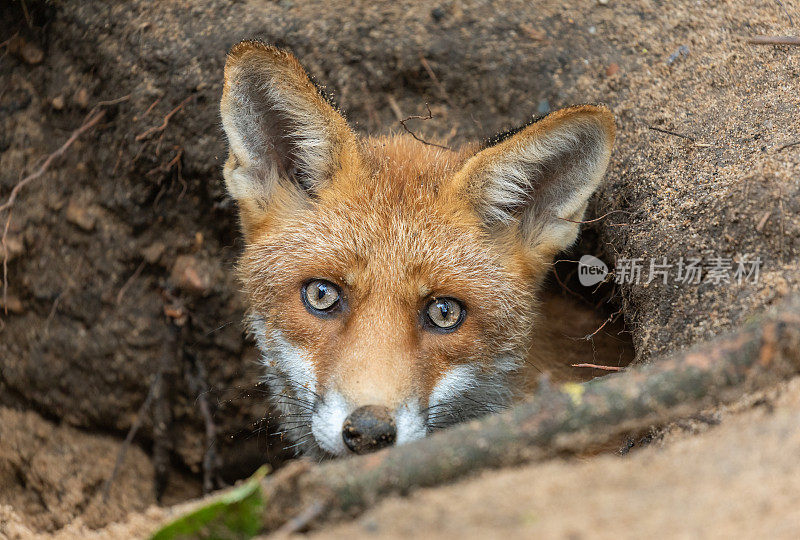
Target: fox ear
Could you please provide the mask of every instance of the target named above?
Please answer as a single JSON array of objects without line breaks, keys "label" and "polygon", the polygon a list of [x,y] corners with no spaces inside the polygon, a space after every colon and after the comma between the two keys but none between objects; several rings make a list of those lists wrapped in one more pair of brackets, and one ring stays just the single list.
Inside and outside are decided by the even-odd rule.
[{"label": "fox ear", "polygon": [[492,229],[518,225],[525,239],[540,252],[549,256],[571,245],[577,237],[579,226],[589,199],[599,185],[607,167],[615,135],[613,114],[606,107],[585,105],[559,110],[509,136],[500,137],[500,141],[470,158],[454,179],[457,189],[469,197],[485,224]]},{"label": "fox ear", "polygon": [[227,58],[223,91],[220,107],[223,127],[229,142],[229,157],[224,168],[224,177],[230,194],[245,206],[255,203],[261,209],[280,186],[313,195],[339,167],[344,149],[354,136],[343,117],[323,97],[294,56],[287,52],[256,41],[244,41],[233,47]]}]

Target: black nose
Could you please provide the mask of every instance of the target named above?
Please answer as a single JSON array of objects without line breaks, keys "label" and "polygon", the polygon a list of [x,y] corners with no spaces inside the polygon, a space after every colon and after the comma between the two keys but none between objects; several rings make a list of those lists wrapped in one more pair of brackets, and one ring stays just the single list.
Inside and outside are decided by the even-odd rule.
[{"label": "black nose", "polygon": [[366,454],[394,444],[396,440],[396,426],[388,408],[379,406],[363,406],[352,412],[346,419],[343,425],[342,436],[345,443],[350,450],[357,454]]}]

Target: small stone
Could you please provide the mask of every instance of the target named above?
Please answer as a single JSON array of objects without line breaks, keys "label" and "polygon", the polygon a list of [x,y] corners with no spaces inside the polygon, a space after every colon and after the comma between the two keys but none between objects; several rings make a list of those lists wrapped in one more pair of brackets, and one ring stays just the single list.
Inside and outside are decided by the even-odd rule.
[{"label": "small stone", "polygon": [[85,109],[88,108],[90,98],[88,90],[85,88],[80,88],[75,94],[73,98],[74,102],[81,108]]},{"label": "small stone", "polygon": [[[8,260],[9,262],[24,252],[24,246],[21,236],[9,234],[6,239],[5,244],[5,248],[8,254]],[[0,257],[3,253],[3,251],[0,247]]]},{"label": "small stone", "polygon": [[59,95],[54,98],[51,102],[52,107],[56,110],[61,110],[64,108],[65,104],[65,100],[63,96]]},{"label": "small stone", "polygon": [[34,43],[30,42],[19,36],[18,36],[8,41],[8,50],[25,62],[32,65],[38,64],[42,62],[44,58],[44,52],[39,46]]},{"label": "small stone", "polygon": [[96,224],[96,220],[95,216],[91,214],[86,206],[75,201],[70,201],[66,209],[66,217],[67,221],[87,232],[93,230]]},{"label": "small stone", "polygon": [[620,68],[619,64],[615,63],[610,63],[606,69],[605,73],[606,77],[611,77],[615,75],[620,72]]},{"label": "small stone", "polygon": [[209,268],[194,256],[186,255],[182,255],[177,257],[172,269],[170,278],[173,283],[180,288],[186,291],[203,295],[208,294],[210,291],[213,283],[212,274]]},{"label": "small stone", "polygon": [[154,264],[158,263],[166,249],[165,245],[161,242],[157,241],[142,250],[141,253],[146,262],[150,264]]},{"label": "small stone", "polygon": [[6,297],[4,302],[3,294],[0,291],[0,311],[7,311],[14,314],[20,314],[24,312],[24,306],[21,301],[18,297],[14,295],[9,293]]},{"label": "small stone", "polygon": [[597,0],[597,4],[601,6],[605,6],[609,4],[609,0]]},{"label": "small stone", "polygon": [[23,60],[27,63],[33,65],[38,64],[42,62],[44,58],[44,53],[39,47],[34,44],[30,42],[26,42],[22,48],[20,54]]},{"label": "small stone", "polygon": [[521,23],[519,26],[520,30],[529,38],[535,41],[546,41],[547,35],[545,31],[541,29],[533,27],[532,25],[525,23]]}]

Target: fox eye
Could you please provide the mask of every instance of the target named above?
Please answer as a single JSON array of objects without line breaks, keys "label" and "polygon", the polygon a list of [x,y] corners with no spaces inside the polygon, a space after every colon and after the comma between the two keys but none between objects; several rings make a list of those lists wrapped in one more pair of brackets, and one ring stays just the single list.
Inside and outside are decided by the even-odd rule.
[{"label": "fox eye", "polygon": [[450,298],[435,298],[427,306],[425,310],[425,317],[429,326],[439,331],[449,332],[455,330],[463,321],[465,314],[465,310],[457,300]]},{"label": "fox eye", "polygon": [[313,314],[319,316],[325,316],[336,310],[339,305],[341,296],[338,286],[326,280],[318,279],[308,282],[301,290],[301,298],[306,308]]}]

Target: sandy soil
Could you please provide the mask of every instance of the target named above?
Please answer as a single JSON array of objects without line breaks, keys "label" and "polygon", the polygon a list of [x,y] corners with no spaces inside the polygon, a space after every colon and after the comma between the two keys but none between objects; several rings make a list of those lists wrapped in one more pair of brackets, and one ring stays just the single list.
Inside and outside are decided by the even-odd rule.
[{"label": "sandy soil", "polygon": [[[21,411],[0,407],[0,532],[11,536],[22,527],[31,531],[54,532],[66,526],[94,529],[125,518],[128,514],[141,512],[156,503],[153,481],[154,472],[150,457],[136,445],[129,447],[114,480],[107,489],[107,482],[112,475],[121,444],[117,437],[86,433],[66,425],[49,421],[30,411]],[[165,493],[164,504],[172,504],[198,495],[196,483],[180,474]]]}]

